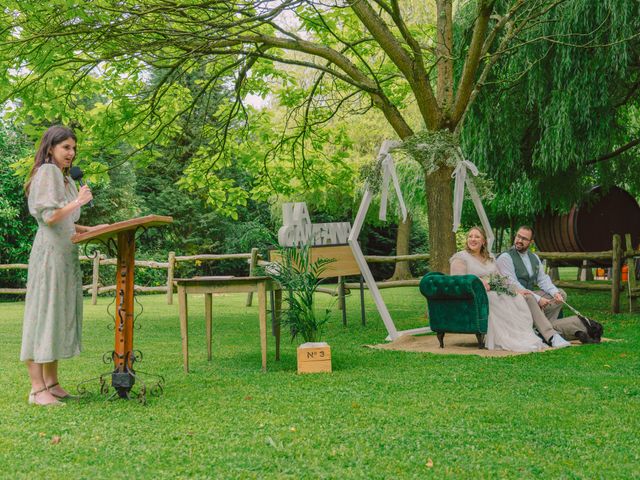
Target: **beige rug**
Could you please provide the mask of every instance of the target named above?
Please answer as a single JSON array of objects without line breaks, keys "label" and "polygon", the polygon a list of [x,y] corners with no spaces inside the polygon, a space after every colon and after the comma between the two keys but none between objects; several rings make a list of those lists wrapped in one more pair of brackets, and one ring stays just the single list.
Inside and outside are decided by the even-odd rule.
[{"label": "beige rug", "polygon": [[[440,348],[439,343],[435,334],[430,334],[418,336],[402,336],[392,342],[374,345],[364,345],[367,347],[377,349],[413,352],[424,352],[436,354],[477,355],[484,357],[500,357],[529,354],[539,352],[516,352],[508,351],[479,349],[475,335],[471,334],[457,334],[451,333],[444,336],[444,348]],[[578,340],[572,342],[572,347],[582,345]],[[543,351],[556,350],[550,347],[546,347]],[[608,340],[603,338],[603,342]]]}]

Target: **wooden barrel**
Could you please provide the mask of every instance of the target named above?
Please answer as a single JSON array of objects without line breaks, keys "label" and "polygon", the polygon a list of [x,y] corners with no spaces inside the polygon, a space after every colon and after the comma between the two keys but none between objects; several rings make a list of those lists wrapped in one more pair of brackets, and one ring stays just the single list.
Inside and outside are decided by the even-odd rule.
[{"label": "wooden barrel", "polygon": [[614,233],[619,233],[623,239],[625,234],[630,232],[635,249],[640,245],[640,207],[634,197],[627,192],[617,187],[612,187],[606,192],[600,187],[596,185],[589,193],[583,202],[573,206],[567,214],[559,215],[546,214],[538,217],[535,223],[535,242],[538,250],[545,252],[589,252],[610,250],[612,246],[612,237]]}]

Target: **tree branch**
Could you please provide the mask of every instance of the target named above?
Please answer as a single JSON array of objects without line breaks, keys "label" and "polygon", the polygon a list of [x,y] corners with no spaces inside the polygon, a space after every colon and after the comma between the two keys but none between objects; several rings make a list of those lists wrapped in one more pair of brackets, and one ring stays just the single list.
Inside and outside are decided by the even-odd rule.
[{"label": "tree branch", "polygon": [[450,110],[453,99],[453,86],[454,82],[453,75],[453,4],[452,0],[437,0],[437,39],[436,43],[437,61],[437,98],[438,104],[442,110],[444,119],[449,119],[451,114]]},{"label": "tree branch", "polygon": [[494,3],[493,1],[480,1],[478,5],[478,14],[475,23],[471,41],[457,89],[456,97],[451,117],[452,126],[456,126],[461,120],[469,102],[476,80],[476,74],[480,61],[489,21]]},{"label": "tree branch", "polygon": [[491,31],[485,40],[483,45],[481,54],[483,57],[488,54],[490,49],[498,34],[503,31],[505,26],[513,17],[517,12],[524,4],[526,0],[518,0],[510,9],[506,14],[499,18],[498,22]]},{"label": "tree branch", "polygon": [[640,137],[633,140],[613,151],[591,160],[585,163],[585,165],[591,165],[614,158],[620,155],[626,151],[640,144]]},{"label": "tree branch", "polygon": [[428,127],[434,130],[439,125],[440,111],[429,80],[424,74],[424,68],[420,68],[421,58],[419,62],[405,50],[402,45],[389,29],[381,17],[372,9],[367,0],[355,0],[350,4],[352,9],[367,29],[378,42],[390,59],[403,74],[412,88],[419,109]]}]

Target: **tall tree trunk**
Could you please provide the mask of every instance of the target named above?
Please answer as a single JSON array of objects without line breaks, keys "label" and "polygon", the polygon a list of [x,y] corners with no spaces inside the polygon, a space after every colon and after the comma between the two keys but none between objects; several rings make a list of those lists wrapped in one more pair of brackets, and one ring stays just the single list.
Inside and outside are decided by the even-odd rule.
[{"label": "tall tree trunk", "polygon": [[[396,241],[396,255],[406,255],[410,254],[409,247],[412,224],[413,222],[411,214],[407,214],[406,222],[400,222],[398,226]],[[410,270],[408,261],[404,261],[402,262],[396,262],[394,272],[392,276],[389,280],[403,280],[413,278]]]},{"label": "tall tree trunk", "polygon": [[449,259],[456,249],[455,236],[452,231],[453,221],[453,196],[451,175],[454,170],[450,167],[443,167],[433,173],[425,176],[429,232],[429,251],[431,255],[429,265],[431,271],[449,272]]}]

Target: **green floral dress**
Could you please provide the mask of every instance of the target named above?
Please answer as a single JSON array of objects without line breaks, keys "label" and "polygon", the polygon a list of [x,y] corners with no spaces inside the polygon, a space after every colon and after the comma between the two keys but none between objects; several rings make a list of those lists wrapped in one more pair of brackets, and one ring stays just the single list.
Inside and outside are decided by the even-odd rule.
[{"label": "green floral dress", "polygon": [[69,178],[65,179],[61,170],[55,164],[43,164],[33,176],[29,191],[28,204],[30,213],[38,221],[38,229],[32,247],[29,261],[21,353],[20,357],[21,361],[32,360],[37,363],[46,363],[78,355],[81,349],[82,307],[82,278],[78,255],[78,246],[71,243],[71,237],[75,232],[75,225],[80,215],[80,208],[53,225],[48,225],[47,221],[53,214],[55,210],[63,207],[77,197],[78,192],[73,181]]}]

